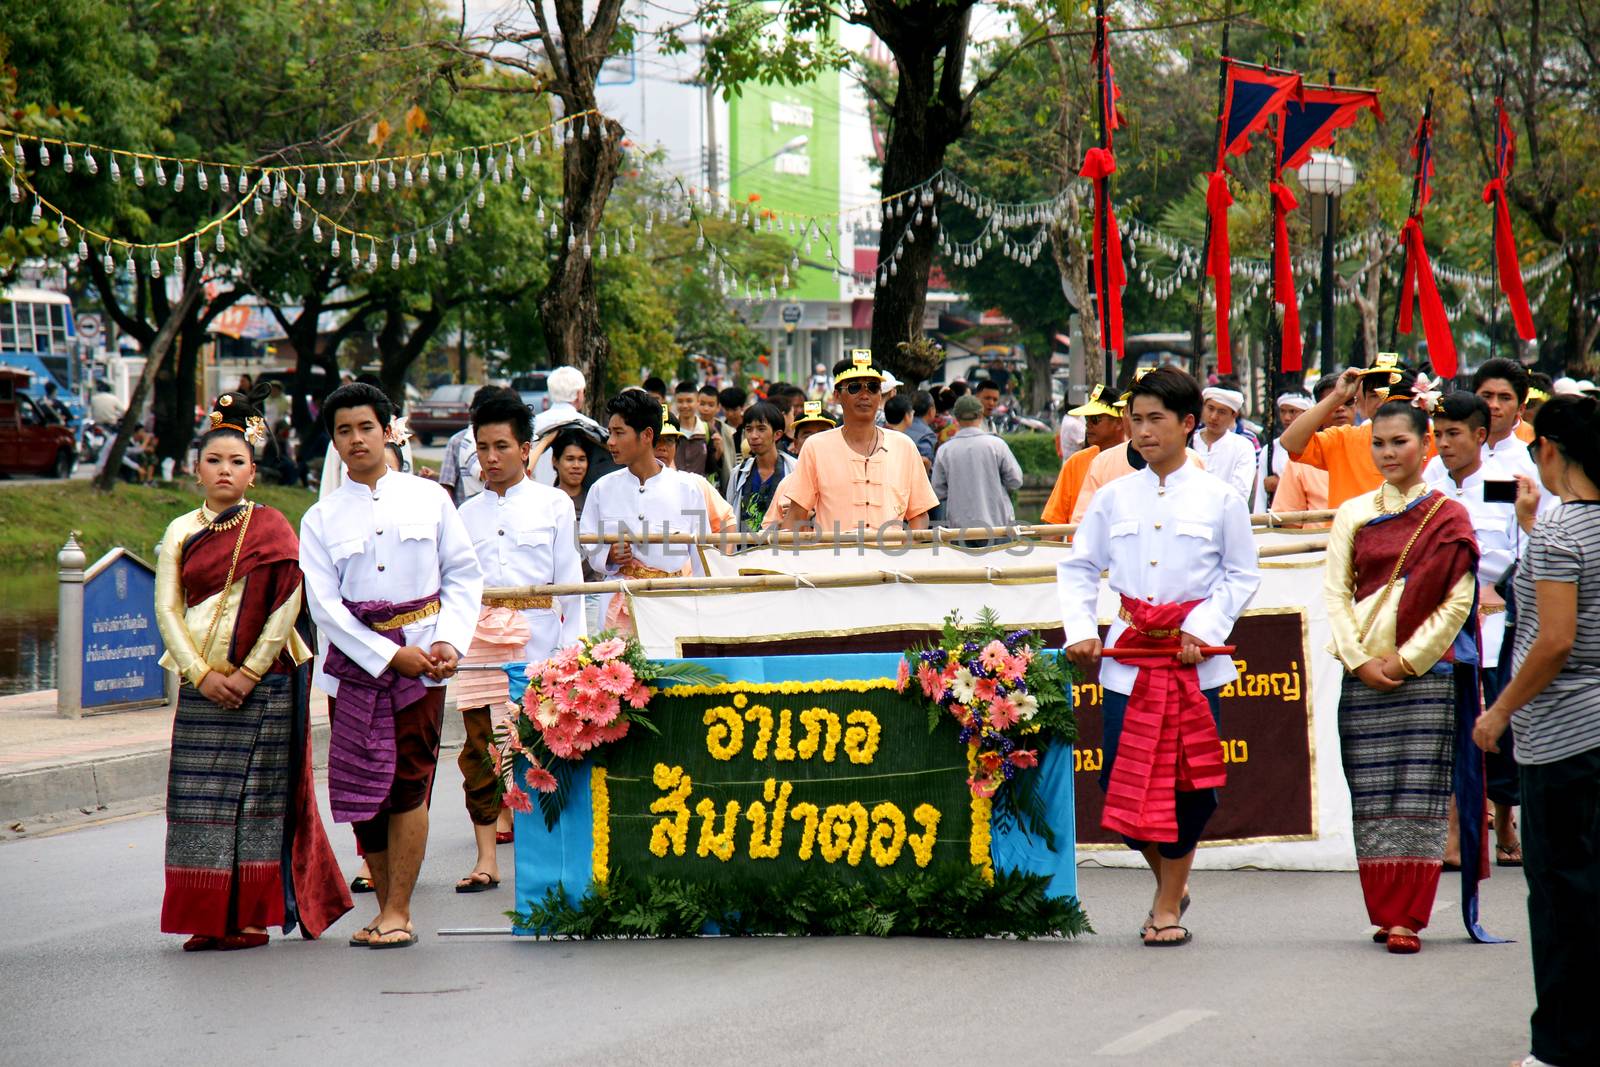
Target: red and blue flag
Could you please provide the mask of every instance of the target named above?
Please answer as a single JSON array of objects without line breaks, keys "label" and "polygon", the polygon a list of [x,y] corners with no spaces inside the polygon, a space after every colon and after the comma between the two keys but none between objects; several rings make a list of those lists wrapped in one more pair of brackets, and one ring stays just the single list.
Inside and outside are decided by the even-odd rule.
[{"label": "red and blue flag", "polygon": [[1219,143],[1218,164],[1219,169],[1227,156],[1248,151],[1250,136],[1264,129],[1273,115],[1282,113],[1287,101],[1301,93],[1301,77],[1297,72],[1283,71],[1228,59]]},{"label": "red and blue flag", "polygon": [[1291,96],[1285,103],[1281,125],[1278,165],[1279,172],[1296,168],[1308,161],[1313,150],[1331,148],[1336,132],[1352,126],[1362,112],[1370,108],[1381,122],[1383,115],[1376,90],[1342,88],[1335,86],[1305,85],[1298,96]]}]

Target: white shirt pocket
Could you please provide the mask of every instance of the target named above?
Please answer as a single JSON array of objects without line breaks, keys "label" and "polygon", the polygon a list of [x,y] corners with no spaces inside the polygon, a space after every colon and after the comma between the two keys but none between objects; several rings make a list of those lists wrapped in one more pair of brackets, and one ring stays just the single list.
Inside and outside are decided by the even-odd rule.
[{"label": "white shirt pocket", "polygon": [[1179,521],[1176,525],[1175,531],[1177,535],[1210,541],[1214,539],[1215,533],[1213,526],[1206,523],[1191,521]]},{"label": "white shirt pocket", "polygon": [[1115,538],[1136,536],[1140,532],[1141,520],[1133,519],[1114,522],[1110,527],[1108,536]]},{"label": "white shirt pocket", "polygon": [[401,541],[435,541],[437,537],[437,523],[403,523],[397,525],[398,534]]},{"label": "white shirt pocket", "polygon": [[367,546],[365,538],[355,538],[331,544],[328,549],[332,563],[338,564],[365,551]]}]

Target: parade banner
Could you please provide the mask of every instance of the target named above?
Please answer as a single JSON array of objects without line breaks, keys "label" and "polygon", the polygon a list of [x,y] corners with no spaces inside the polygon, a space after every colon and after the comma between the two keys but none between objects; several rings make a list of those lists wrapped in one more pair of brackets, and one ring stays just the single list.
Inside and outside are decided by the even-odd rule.
[{"label": "parade banner", "polygon": [[1038,769],[1036,791],[1049,832],[1046,836],[969,790],[967,749],[949,716],[930,718],[928,703],[912,690],[896,691],[899,655],[716,658],[696,661],[727,679],[715,685],[666,687],[652,697],[646,710],[655,730],[638,730],[580,766],[553,827],[536,808],[516,814],[516,908],[528,914],[555,888],[574,906],[590,887],[602,889],[617,876],[723,883],[756,893],[820,874],[831,882],[854,884],[926,874],[936,877],[976,872],[991,883],[996,871],[1023,871],[1047,878],[1050,897],[1076,897],[1071,745],[1054,746]]},{"label": "parade banner", "polygon": [[[1326,649],[1330,639],[1322,589],[1322,553],[1261,563],[1262,584],[1230,642],[1245,665],[1244,693],[1222,697],[1221,736],[1230,742],[1229,782],[1195,860],[1200,869],[1353,870],[1355,866],[1349,797],[1339,758],[1338,704],[1343,668]],[[942,617],[954,608],[973,618],[983,606],[994,607],[1004,625],[1032,628],[1059,642],[1061,607],[1053,579],[1010,579],[998,571],[990,582],[907,583],[858,588],[827,588],[681,596],[643,592],[631,598],[641,643],[651,656],[824,655],[841,651],[898,652],[937,633]],[[1080,860],[1114,866],[1143,864],[1143,858],[1120,847],[1097,847],[1098,814],[1079,816]],[[1098,692],[1078,688],[1081,738],[1099,737]],[[1094,771],[1074,773],[1081,802],[1100,801]],[[1258,532],[1257,545],[1283,543],[1320,534],[1283,530]],[[1097,611],[1107,625],[1116,613],[1118,599],[1103,584]],[[1074,760],[1079,765],[1100,758],[1083,750],[1093,747],[1081,739]],[[999,554],[999,559],[1026,564],[1029,557]],[[769,564],[782,554],[769,550]]]}]

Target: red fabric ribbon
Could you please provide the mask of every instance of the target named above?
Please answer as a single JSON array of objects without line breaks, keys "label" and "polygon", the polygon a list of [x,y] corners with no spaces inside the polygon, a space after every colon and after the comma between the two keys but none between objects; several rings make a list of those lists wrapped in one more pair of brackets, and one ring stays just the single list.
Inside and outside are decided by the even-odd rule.
[{"label": "red fabric ribbon", "polygon": [[1483,201],[1494,205],[1496,220],[1494,242],[1500,284],[1507,297],[1517,335],[1524,340],[1533,341],[1536,336],[1531,310],[1526,294],[1512,228],[1504,180],[1498,177],[1487,184],[1483,192]]},{"label": "red fabric ribbon", "polygon": [[[1094,147],[1087,152],[1080,176],[1094,181],[1095,203],[1093,231],[1095,286],[1099,296],[1097,312],[1100,324],[1102,346],[1114,351],[1119,361],[1125,353],[1122,305],[1122,291],[1127,281],[1120,245],[1120,236],[1109,195],[1109,175],[1116,171],[1114,154],[1106,148]],[[1102,268],[1106,279],[1102,285]],[[1104,249],[1104,264],[1100,261]]]},{"label": "red fabric ribbon", "polygon": [[1402,228],[1402,240],[1406,249],[1405,272],[1403,277],[1398,328],[1401,333],[1411,334],[1413,293],[1420,303],[1423,328],[1429,348],[1429,359],[1437,376],[1449,379],[1458,374],[1457,354],[1444,306],[1438,292],[1426,251],[1421,223],[1417,217],[1410,217]]},{"label": "red fabric ribbon", "polygon": [[1302,370],[1302,341],[1298,308],[1297,290],[1293,274],[1287,222],[1288,213],[1298,207],[1298,202],[1287,187],[1273,181],[1269,186],[1273,202],[1274,236],[1274,300],[1282,307],[1281,368],[1284,372]]},{"label": "red fabric ribbon", "polygon": [[1210,175],[1206,199],[1207,210],[1210,220],[1211,240],[1206,252],[1206,275],[1213,279],[1216,303],[1215,334],[1219,374],[1231,374],[1231,350],[1229,334],[1229,310],[1231,303],[1231,257],[1228,232],[1227,211],[1234,201],[1228,186],[1226,170],[1220,167]]},{"label": "red fabric ribbon", "polygon": [[[1175,790],[1194,791],[1225,785],[1226,776],[1216,724],[1199,683],[1196,667],[1156,661],[1142,664],[1128,702],[1103,810],[1102,827],[1139,841],[1174,842],[1178,837]],[[1150,604],[1123,595],[1121,606],[1131,621],[1114,648],[1167,647],[1172,643],[1172,631],[1177,631],[1199,600],[1178,604]]]}]

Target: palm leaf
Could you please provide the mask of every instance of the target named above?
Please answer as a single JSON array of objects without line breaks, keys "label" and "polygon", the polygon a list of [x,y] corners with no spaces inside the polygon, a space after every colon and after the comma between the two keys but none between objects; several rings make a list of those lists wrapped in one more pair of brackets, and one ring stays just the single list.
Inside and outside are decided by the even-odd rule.
[{"label": "palm leaf", "polygon": [[663,662],[653,661],[659,671],[650,683],[659,687],[675,685],[710,686],[726,683],[727,678],[702,664],[685,661]]}]

